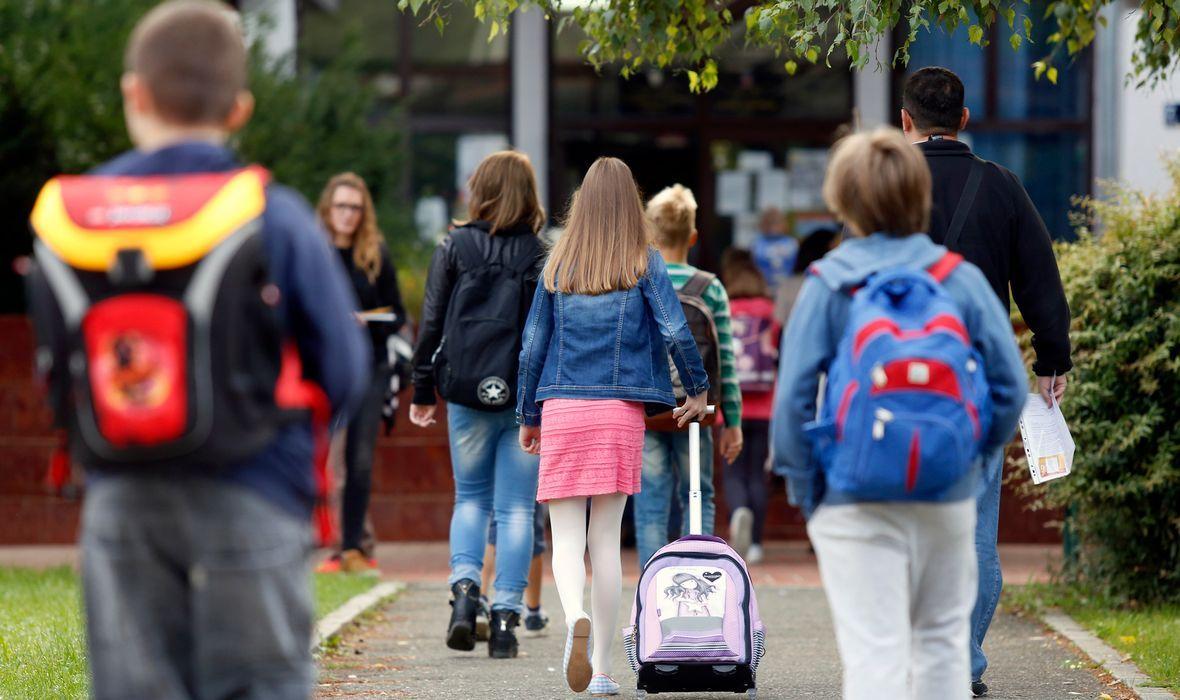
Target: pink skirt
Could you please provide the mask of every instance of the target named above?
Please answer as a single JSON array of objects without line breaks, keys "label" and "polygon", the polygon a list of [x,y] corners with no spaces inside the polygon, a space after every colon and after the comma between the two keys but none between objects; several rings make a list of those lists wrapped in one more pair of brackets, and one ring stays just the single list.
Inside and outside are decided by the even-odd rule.
[{"label": "pink skirt", "polygon": [[540,465],[537,501],[542,502],[557,499],[619,493],[631,495],[639,492],[645,429],[643,403],[614,400],[548,399],[542,405]]}]

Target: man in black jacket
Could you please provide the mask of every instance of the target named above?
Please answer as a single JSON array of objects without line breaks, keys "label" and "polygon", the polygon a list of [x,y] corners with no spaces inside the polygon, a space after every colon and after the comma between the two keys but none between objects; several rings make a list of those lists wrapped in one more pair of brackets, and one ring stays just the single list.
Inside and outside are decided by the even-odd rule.
[{"label": "man in black jacket", "polygon": [[[1070,314],[1047,229],[1019,179],[1005,167],[977,158],[967,145],[958,140],[958,133],[965,128],[971,115],[964,105],[964,86],[956,74],[943,68],[933,67],[917,70],[907,81],[903,93],[901,116],[903,132],[924,152],[932,174],[933,202],[929,234],[933,241],[954,250],[979,267],[1006,308],[1014,299],[1033,336],[1032,342],[1036,357],[1033,367],[1043,398],[1061,400],[1065,390],[1067,370],[1071,369],[1069,332]],[[987,687],[981,679],[988,663],[981,646],[999,599],[1002,581],[996,544],[1003,454],[984,456],[990,485],[978,501],[976,540],[979,569],[979,592],[972,618],[971,664],[974,696],[986,695]]]}]

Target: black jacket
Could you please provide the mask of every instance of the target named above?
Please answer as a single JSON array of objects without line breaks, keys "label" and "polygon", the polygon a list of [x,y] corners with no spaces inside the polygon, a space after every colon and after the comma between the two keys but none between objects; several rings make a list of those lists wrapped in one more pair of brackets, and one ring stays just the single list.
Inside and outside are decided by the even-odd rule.
[{"label": "black jacket", "polygon": [[[1013,299],[1034,336],[1032,342],[1036,357],[1032,370],[1039,376],[1061,374],[1071,369],[1069,329],[1070,313],[1047,229],[1019,179],[1010,171],[995,163],[985,162],[985,168],[976,197],[953,249],[981,270],[1006,308]],[[929,234],[934,242],[942,244],[968,178],[974,156],[966,143],[948,139],[936,139],[919,144],[925,155],[932,174],[933,204]]]},{"label": "black jacket", "polygon": [[[427,277],[417,341],[412,360],[413,368],[414,404],[431,405],[436,404],[434,368],[434,356],[442,340],[447,312],[454,286],[463,270],[463,264],[453,243],[456,236],[473,236],[486,260],[514,261],[523,255],[538,255],[534,231],[523,225],[497,231],[495,235],[489,235],[491,224],[481,221],[475,221],[453,231],[441,241],[434,251]],[[526,277],[526,308],[522,309],[520,320],[522,326],[545,258],[541,254],[532,275]]]},{"label": "black jacket", "polygon": [[378,274],[375,280],[370,280],[365,272],[355,266],[352,248],[336,248],[355,291],[361,311],[389,306],[397,319],[393,322],[371,322],[366,324],[373,349],[373,362],[375,366],[388,365],[387,341],[390,336],[397,333],[404,324],[406,316],[399,288],[396,270],[389,257],[387,248],[383,243],[380,247],[380,265]]}]

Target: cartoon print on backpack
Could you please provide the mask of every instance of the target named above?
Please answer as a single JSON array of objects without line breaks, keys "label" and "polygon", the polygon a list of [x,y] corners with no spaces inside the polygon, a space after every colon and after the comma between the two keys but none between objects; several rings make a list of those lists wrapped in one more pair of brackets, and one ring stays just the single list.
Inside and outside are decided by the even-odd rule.
[{"label": "cartoon print on backpack", "polygon": [[682,571],[673,575],[673,584],[665,588],[664,592],[666,597],[677,604],[676,617],[711,617],[708,605],[708,600],[713,592],[717,589],[717,585],[711,583],[706,579],[719,580],[722,575],[718,572],[708,572],[699,577],[691,573]]}]

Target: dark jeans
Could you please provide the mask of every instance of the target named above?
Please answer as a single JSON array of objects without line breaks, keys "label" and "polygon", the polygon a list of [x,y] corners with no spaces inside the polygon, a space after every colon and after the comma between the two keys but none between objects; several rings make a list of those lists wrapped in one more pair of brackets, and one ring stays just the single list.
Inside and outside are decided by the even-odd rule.
[{"label": "dark jeans", "polygon": [[731,513],[737,508],[748,507],[753,511],[754,519],[751,542],[758,544],[762,543],[769,493],[768,481],[765,466],[769,453],[769,421],[743,419],[742,425],[744,446],[737,459],[724,469],[724,485],[726,502]]},{"label": "dark jeans", "polygon": [[361,549],[366,515],[370,500],[374,454],[381,418],[381,411],[391,374],[390,367],[382,365],[374,369],[368,390],[347,426],[344,460],[345,464],[345,479],[342,497],[342,550]]},{"label": "dark jeans", "polygon": [[241,486],[210,478],[106,476],[89,484],[82,515],[81,556],[93,698],[100,700],[246,699],[255,700],[309,698],[315,672],[309,648],[313,619],[309,572],[311,537],[309,523],[283,511]]}]

